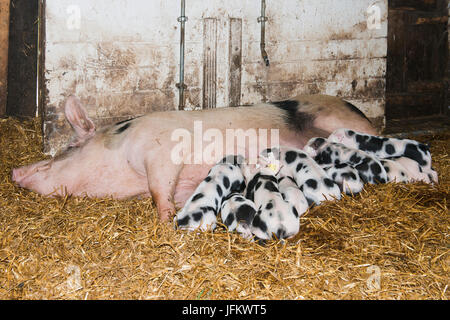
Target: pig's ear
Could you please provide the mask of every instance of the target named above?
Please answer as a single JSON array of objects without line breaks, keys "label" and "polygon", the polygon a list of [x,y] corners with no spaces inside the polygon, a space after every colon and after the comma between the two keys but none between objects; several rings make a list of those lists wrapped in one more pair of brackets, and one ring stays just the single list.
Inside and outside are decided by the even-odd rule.
[{"label": "pig's ear", "polygon": [[70,96],[67,100],[65,106],[65,114],[66,118],[71,125],[80,140],[85,140],[90,136],[94,135],[95,131],[95,126],[91,119],[88,116],[86,111],[81,104],[80,100],[74,96]]}]

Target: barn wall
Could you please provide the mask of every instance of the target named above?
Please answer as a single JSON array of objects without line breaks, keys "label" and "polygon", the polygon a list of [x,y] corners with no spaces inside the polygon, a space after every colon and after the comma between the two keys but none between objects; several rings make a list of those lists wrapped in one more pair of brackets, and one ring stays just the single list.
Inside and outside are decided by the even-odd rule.
[{"label": "barn wall", "polygon": [[[320,93],[340,96],[354,103],[381,127],[384,119],[387,36],[387,0],[303,0],[267,1],[266,48],[270,61],[270,67],[264,66],[260,51],[260,24],[256,21],[260,13],[260,0],[239,0],[217,1],[187,0],[186,5],[186,49],[185,58],[186,108],[223,107],[238,103],[243,105],[288,98],[300,93]],[[46,0],[45,23],[46,34],[45,44],[44,119],[45,151],[52,154],[67,140],[70,130],[63,118],[63,102],[69,94],[77,94],[85,104],[90,115],[97,124],[109,123],[134,115],[157,110],[174,110],[178,109],[179,45],[179,1],[151,0],[77,0]],[[380,23],[377,28],[368,28],[368,24],[379,13]],[[375,3],[375,9],[367,11]]]}]

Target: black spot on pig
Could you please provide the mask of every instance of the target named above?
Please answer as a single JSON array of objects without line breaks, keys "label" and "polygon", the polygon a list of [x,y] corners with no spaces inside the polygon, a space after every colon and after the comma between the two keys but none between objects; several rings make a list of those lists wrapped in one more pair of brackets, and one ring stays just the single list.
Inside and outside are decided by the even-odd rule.
[{"label": "black spot on pig", "polygon": [[369,166],[368,161],[363,161],[363,162],[359,164],[356,166],[355,167],[358,171],[359,173],[359,171],[366,172],[369,170]]},{"label": "black spot on pig", "polygon": [[316,190],[318,185],[317,181],[316,181],[312,179],[308,179],[305,183],[308,187],[315,190],[315,188]]},{"label": "black spot on pig", "polygon": [[217,192],[220,197],[222,197],[223,193],[223,192],[222,188],[218,185],[216,187]]},{"label": "black spot on pig", "polygon": [[395,153],[396,152],[395,147],[391,144],[386,144],[385,148],[385,152],[389,155],[391,155]]},{"label": "black spot on pig", "polygon": [[277,240],[278,239],[283,239],[287,237],[287,234],[285,229],[283,228],[279,228],[276,233]]},{"label": "black spot on pig", "polygon": [[359,145],[358,144],[358,149],[362,150],[363,151],[375,153],[379,151],[383,150],[383,146],[386,141],[388,141],[388,138],[382,138],[374,136],[360,135],[356,135],[356,140]]},{"label": "black spot on pig", "polygon": [[132,125],[130,124],[132,123],[128,122],[126,124],[122,126],[117,129],[116,130],[114,133],[115,134],[120,134],[126,130]]},{"label": "black spot on pig", "polygon": [[335,167],[337,169],[342,169],[348,167],[348,164],[344,163],[338,163],[340,164],[336,164]]},{"label": "black spot on pig", "polygon": [[190,217],[188,216],[187,216],[183,218],[178,220],[177,221],[178,226],[185,226],[189,224]]},{"label": "black spot on pig", "polygon": [[370,122],[370,120],[366,117],[364,113],[357,108],[357,107],[352,104],[348,102],[345,102],[345,106],[351,111],[358,114],[359,115],[365,119]]},{"label": "black spot on pig", "polygon": [[228,189],[230,186],[230,182],[229,178],[225,176],[223,179],[223,184],[226,189]]},{"label": "black spot on pig", "polygon": [[271,181],[267,181],[265,184],[264,188],[270,191],[271,192],[276,192],[278,193],[279,191],[276,185]]},{"label": "black spot on pig", "polygon": [[326,141],[326,139],[322,138],[318,138],[314,140],[314,141],[311,145],[312,148],[316,150],[320,148]]},{"label": "black spot on pig", "polygon": [[192,214],[192,216],[194,220],[195,221],[197,222],[201,220],[203,216],[203,212],[196,212]]},{"label": "black spot on pig", "polygon": [[227,226],[231,226],[233,224],[234,220],[234,216],[231,214],[229,214],[224,222],[225,225]]},{"label": "black spot on pig", "polygon": [[318,164],[323,165],[330,164],[334,161],[332,161],[331,153],[326,151],[319,153],[314,159]]},{"label": "black spot on pig", "polygon": [[202,198],[204,197],[203,193],[199,193],[193,197],[192,201],[197,201],[197,200]]},{"label": "black spot on pig", "polygon": [[377,163],[373,163],[370,165],[370,169],[375,175],[379,175],[382,171],[381,167]]},{"label": "black spot on pig", "polygon": [[[420,145],[419,146],[412,144],[407,144],[405,148],[405,152],[404,156],[416,161],[417,162],[422,166],[426,166],[428,163],[423,157],[421,152],[419,151]],[[424,145],[423,144],[421,150],[425,150],[425,154],[426,153],[428,152],[428,148]]]},{"label": "black spot on pig", "polygon": [[289,152],[286,152],[285,156],[285,160],[287,164],[289,164],[295,161],[297,157],[297,152],[291,151],[287,151]]},{"label": "black spot on pig", "polygon": [[[325,185],[329,188],[331,188],[329,189],[333,188],[336,183],[330,179],[329,178],[325,178],[324,181]],[[352,175],[354,176],[353,172]],[[356,179],[356,177],[353,178]]]},{"label": "black spot on pig", "polygon": [[253,207],[247,204],[243,204],[245,205],[240,206],[237,211],[236,214],[236,219],[239,221],[243,221],[248,224],[250,224],[254,218],[256,211]]},{"label": "black spot on pig", "polygon": [[282,101],[274,102],[272,104],[284,111],[283,117],[286,124],[292,129],[298,131],[302,131],[311,126],[315,118],[314,116],[309,114],[298,111],[299,102],[294,100],[286,100]]},{"label": "black spot on pig", "polygon": [[230,191],[231,190],[233,192],[238,192],[240,193],[244,191],[246,186],[245,181],[241,181],[237,180],[232,183]]},{"label": "black spot on pig", "polygon": [[261,219],[259,214],[256,214],[252,222],[252,226],[256,228],[258,228],[263,232],[267,232],[267,228],[268,230],[266,223]]},{"label": "black spot on pig", "polygon": [[204,213],[206,213],[210,211],[214,213],[216,216],[217,214],[217,210],[214,208],[210,206],[203,206],[205,207],[200,207],[200,210]]},{"label": "black spot on pig", "polygon": [[358,156],[358,154],[356,153],[352,155],[349,160],[352,164],[357,164],[361,162],[362,158]]},{"label": "black spot on pig", "polygon": [[141,116],[137,116],[132,118],[120,121],[115,123],[115,125],[119,125],[130,122],[136,119],[143,117],[142,114]]},{"label": "black spot on pig", "polygon": [[259,182],[260,173],[257,173],[249,182],[247,186],[246,195],[244,196],[248,199],[253,201],[254,199],[254,191],[256,187],[256,186]]},{"label": "black spot on pig", "polygon": [[284,118],[286,123],[290,126],[294,128],[299,128],[297,129],[302,130],[307,127],[309,121],[312,122],[313,118],[309,115],[299,112],[298,113],[299,102],[294,100],[284,100],[282,101],[272,102],[273,105],[279,108],[284,111]]}]

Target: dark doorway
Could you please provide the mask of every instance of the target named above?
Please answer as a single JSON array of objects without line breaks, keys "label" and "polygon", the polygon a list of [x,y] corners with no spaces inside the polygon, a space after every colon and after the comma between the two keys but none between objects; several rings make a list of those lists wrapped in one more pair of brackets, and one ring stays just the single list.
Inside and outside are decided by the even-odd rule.
[{"label": "dark doorway", "polygon": [[447,30],[448,12],[448,0],[389,0],[388,42],[387,70],[386,111],[387,129],[390,123],[395,123],[401,120],[405,122],[422,117],[441,117],[447,113],[447,86],[448,34]]},{"label": "dark doorway", "polygon": [[38,56],[39,0],[11,0],[10,7],[9,53],[8,56],[8,92],[6,114],[22,118],[35,116],[37,107],[37,74]]}]

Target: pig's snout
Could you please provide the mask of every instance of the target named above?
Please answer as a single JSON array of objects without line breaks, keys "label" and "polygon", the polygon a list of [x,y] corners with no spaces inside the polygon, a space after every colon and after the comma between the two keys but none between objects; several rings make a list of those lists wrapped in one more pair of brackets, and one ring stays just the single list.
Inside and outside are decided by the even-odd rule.
[{"label": "pig's snout", "polygon": [[18,184],[19,180],[19,169],[15,168],[12,171],[12,176],[11,178],[13,182],[17,182]]},{"label": "pig's snout", "polygon": [[14,168],[12,171],[12,175],[11,177],[13,182],[17,183],[19,186],[24,187],[28,187],[33,177],[38,172],[47,170],[50,166],[50,161],[46,160],[27,166],[25,166],[18,168]]},{"label": "pig's snout", "polygon": [[22,182],[26,177],[27,175],[25,174],[26,168],[24,167],[20,168],[14,168],[12,171],[12,181],[16,183],[21,186],[22,186]]}]

